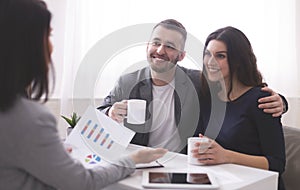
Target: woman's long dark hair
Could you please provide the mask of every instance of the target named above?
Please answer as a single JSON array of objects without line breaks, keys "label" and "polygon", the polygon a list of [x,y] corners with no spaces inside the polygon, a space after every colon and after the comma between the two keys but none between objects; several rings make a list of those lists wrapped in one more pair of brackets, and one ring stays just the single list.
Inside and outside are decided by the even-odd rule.
[{"label": "woman's long dark hair", "polygon": [[[240,82],[246,86],[260,86],[264,85],[262,81],[262,76],[257,68],[256,57],[254,53],[250,42],[244,33],[233,27],[229,26],[217,30],[209,35],[206,40],[205,44],[204,53],[208,45],[211,40],[217,40],[222,42],[226,45],[227,49],[227,58],[229,66],[230,78],[230,86],[227,95],[228,99],[230,100],[229,96],[232,90],[232,77],[235,75]],[[203,89],[205,94],[209,93],[209,87],[213,87],[217,85],[208,81],[207,77],[207,73],[205,69],[205,65],[203,65],[203,70],[201,80]]]},{"label": "woman's long dark hair", "polygon": [[37,0],[1,0],[0,5],[0,86],[1,90],[0,97],[0,110],[5,110],[12,106],[15,101],[17,96],[24,95],[30,98],[37,100],[41,99],[44,94],[47,101],[49,91],[48,86],[48,73],[49,67],[52,67],[51,61],[49,53],[48,38],[50,30],[51,13],[47,9],[46,5],[43,1]]}]

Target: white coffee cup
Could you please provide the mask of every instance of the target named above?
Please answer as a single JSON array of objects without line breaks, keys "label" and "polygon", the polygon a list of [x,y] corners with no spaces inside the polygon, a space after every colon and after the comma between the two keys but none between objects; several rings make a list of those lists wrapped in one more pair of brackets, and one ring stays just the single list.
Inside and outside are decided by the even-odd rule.
[{"label": "white coffee cup", "polygon": [[199,145],[198,150],[199,154],[200,154],[206,151],[209,147],[210,146],[209,139],[205,137],[192,137],[188,138],[188,156],[188,162],[189,164],[198,165],[202,165],[202,164],[198,159],[193,157],[193,155],[192,150],[198,148],[195,145],[196,143],[200,143],[200,147]]},{"label": "white coffee cup", "polygon": [[138,99],[129,99],[127,102],[127,123],[134,124],[143,124],[145,123],[146,107],[146,100]]}]

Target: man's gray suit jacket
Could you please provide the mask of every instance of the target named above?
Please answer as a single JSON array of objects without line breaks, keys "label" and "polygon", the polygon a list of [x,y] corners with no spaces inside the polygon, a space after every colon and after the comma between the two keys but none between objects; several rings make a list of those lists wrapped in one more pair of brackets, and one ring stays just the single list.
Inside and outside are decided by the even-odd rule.
[{"label": "man's gray suit jacket", "polygon": [[[145,124],[139,125],[134,125],[127,123],[125,118],[124,125],[127,127],[137,132],[131,142],[132,143],[147,146],[148,144],[150,131],[152,123],[152,113],[156,110],[153,110],[152,103],[153,98],[152,93],[152,83],[150,69],[148,66],[143,69],[121,76],[113,89],[110,93],[104,100],[103,104],[98,109],[105,112],[116,102],[126,99],[143,99],[147,101],[146,108],[146,120]],[[175,88],[174,92],[175,100],[175,115],[176,123],[181,139],[181,143],[180,150],[185,148],[187,142],[187,138],[193,136],[196,130],[198,123],[200,112],[199,94],[200,90],[200,70],[185,69],[184,67],[176,66],[175,81]]]}]

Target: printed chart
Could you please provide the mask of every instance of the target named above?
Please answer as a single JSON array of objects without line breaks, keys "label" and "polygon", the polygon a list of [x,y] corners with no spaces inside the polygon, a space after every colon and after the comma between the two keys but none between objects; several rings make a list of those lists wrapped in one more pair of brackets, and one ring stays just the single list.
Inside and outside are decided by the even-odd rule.
[{"label": "printed chart", "polygon": [[100,146],[105,148],[108,149],[112,148],[114,141],[108,137],[110,137],[110,134],[106,132],[104,128],[98,125],[97,123],[93,124],[92,120],[88,120],[86,124],[83,128],[80,133],[84,139],[92,140],[93,143],[97,145],[94,146]]},{"label": "printed chart", "polygon": [[101,160],[101,158],[95,154],[90,154],[85,157],[85,162],[88,164],[98,164]]},{"label": "printed chart", "polygon": [[[112,162],[120,158],[125,151],[135,133],[129,129],[121,125],[93,107],[89,106],[75,127],[70,134],[66,139],[65,143],[70,145],[73,147],[72,156],[77,159],[81,161],[85,166],[93,159],[93,163],[97,163],[97,159],[102,160],[100,164],[104,162]],[[87,158],[86,156],[90,156]]]}]

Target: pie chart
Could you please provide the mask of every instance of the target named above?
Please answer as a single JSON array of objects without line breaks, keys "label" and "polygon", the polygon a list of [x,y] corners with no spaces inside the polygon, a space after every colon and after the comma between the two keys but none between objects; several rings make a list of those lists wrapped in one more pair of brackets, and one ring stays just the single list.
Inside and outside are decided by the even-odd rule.
[{"label": "pie chart", "polygon": [[100,162],[101,160],[101,159],[98,155],[94,154],[90,154],[85,157],[85,162],[89,164],[96,164]]}]

